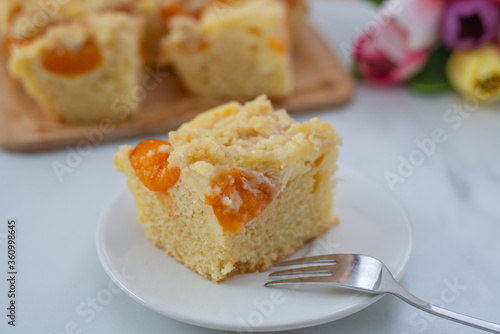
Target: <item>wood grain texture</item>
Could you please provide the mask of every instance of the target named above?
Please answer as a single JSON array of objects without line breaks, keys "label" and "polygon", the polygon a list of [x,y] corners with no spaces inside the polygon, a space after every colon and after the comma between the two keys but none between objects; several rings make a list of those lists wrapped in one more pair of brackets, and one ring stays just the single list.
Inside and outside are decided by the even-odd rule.
[{"label": "wood grain texture", "polygon": [[[24,91],[21,85],[9,77],[4,66],[0,66],[0,147],[6,150],[25,152],[47,150],[70,146],[85,145],[90,143],[97,146],[101,142],[161,133],[165,133],[176,128],[202,111],[226,102],[227,99],[204,98],[191,96],[184,90],[175,75],[157,75],[157,80],[162,82],[157,86],[149,91],[141,106],[141,110],[137,116],[120,121],[103,120],[95,123],[61,123],[44,113]],[[286,99],[273,101],[276,108],[286,108],[290,114],[335,107],[347,102],[354,93],[354,83],[350,74],[344,67],[330,47],[313,27],[306,25],[296,38],[294,60],[294,93]]]}]

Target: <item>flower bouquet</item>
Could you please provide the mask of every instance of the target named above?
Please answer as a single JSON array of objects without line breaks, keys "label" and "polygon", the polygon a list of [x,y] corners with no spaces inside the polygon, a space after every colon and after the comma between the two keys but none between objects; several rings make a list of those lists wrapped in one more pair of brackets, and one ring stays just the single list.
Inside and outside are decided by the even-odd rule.
[{"label": "flower bouquet", "polygon": [[414,90],[424,93],[433,93],[453,89],[464,95],[485,102],[500,100],[500,0],[385,0],[379,7],[375,21],[368,25],[354,41],[352,47],[354,62],[359,75],[374,85],[385,86],[406,83]]}]

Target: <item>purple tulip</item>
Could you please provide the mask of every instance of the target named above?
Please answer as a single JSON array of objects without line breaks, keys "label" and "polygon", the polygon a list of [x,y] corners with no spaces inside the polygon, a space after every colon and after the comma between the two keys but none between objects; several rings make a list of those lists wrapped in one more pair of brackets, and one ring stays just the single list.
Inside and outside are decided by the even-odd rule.
[{"label": "purple tulip", "polygon": [[498,6],[494,1],[488,0],[459,0],[455,1],[450,1],[447,5],[444,11],[441,27],[441,37],[444,45],[451,49],[470,49],[492,41],[496,37],[500,19],[500,15]]}]

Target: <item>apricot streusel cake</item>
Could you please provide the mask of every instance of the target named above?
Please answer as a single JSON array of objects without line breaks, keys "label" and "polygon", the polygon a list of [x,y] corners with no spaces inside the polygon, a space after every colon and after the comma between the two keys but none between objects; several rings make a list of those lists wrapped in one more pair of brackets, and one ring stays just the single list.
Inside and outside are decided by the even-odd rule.
[{"label": "apricot streusel cake", "polygon": [[0,2],[0,33],[9,74],[20,82],[27,92],[43,109],[62,121],[94,121],[104,118],[121,119],[138,113],[143,97],[136,98],[144,82],[145,67],[171,66],[185,88],[195,95],[234,98],[253,98],[263,93],[273,97],[286,97],[293,89],[291,44],[294,34],[303,24],[307,10],[304,0],[77,0],[60,1],[10,0]]},{"label": "apricot streusel cake", "polygon": [[198,19],[191,16],[180,15],[171,19],[169,34],[165,35],[160,44],[160,60],[173,66],[186,88],[195,95],[208,96],[253,98],[263,92],[272,97],[286,97],[292,90],[292,75],[290,11],[286,2],[278,0],[252,0],[235,3],[223,9],[217,6],[209,6]]},{"label": "apricot streusel cake", "polygon": [[288,256],[310,239],[321,236],[337,221],[332,215],[334,179],[338,150],[341,140],[332,126],[315,118],[303,123],[296,122],[283,110],[275,111],[266,97],[262,96],[244,105],[232,102],[202,113],[176,130],[169,133],[170,141],[148,140],[139,143],[136,147],[122,146],[115,156],[115,167],[127,176],[129,187],[137,202],[137,216],[152,242],[183,264],[214,282],[220,282],[235,274],[266,270],[273,262]]}]

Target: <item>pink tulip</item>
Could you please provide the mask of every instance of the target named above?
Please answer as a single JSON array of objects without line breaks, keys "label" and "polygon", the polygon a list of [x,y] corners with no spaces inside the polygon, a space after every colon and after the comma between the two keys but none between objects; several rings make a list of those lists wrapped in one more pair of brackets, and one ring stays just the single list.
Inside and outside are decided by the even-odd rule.
[{"label": "pink tulip", "polygon": [[393,85],[404,81],[412,77],[419,72],[424,65],[432,48],[438,39],[439,33],[439,24],[445,0],[389,0],[384,3],[379,12],[376,21],[369,26],[354,42],[354,59],[360,72],[368,81],[377,85]]}]

